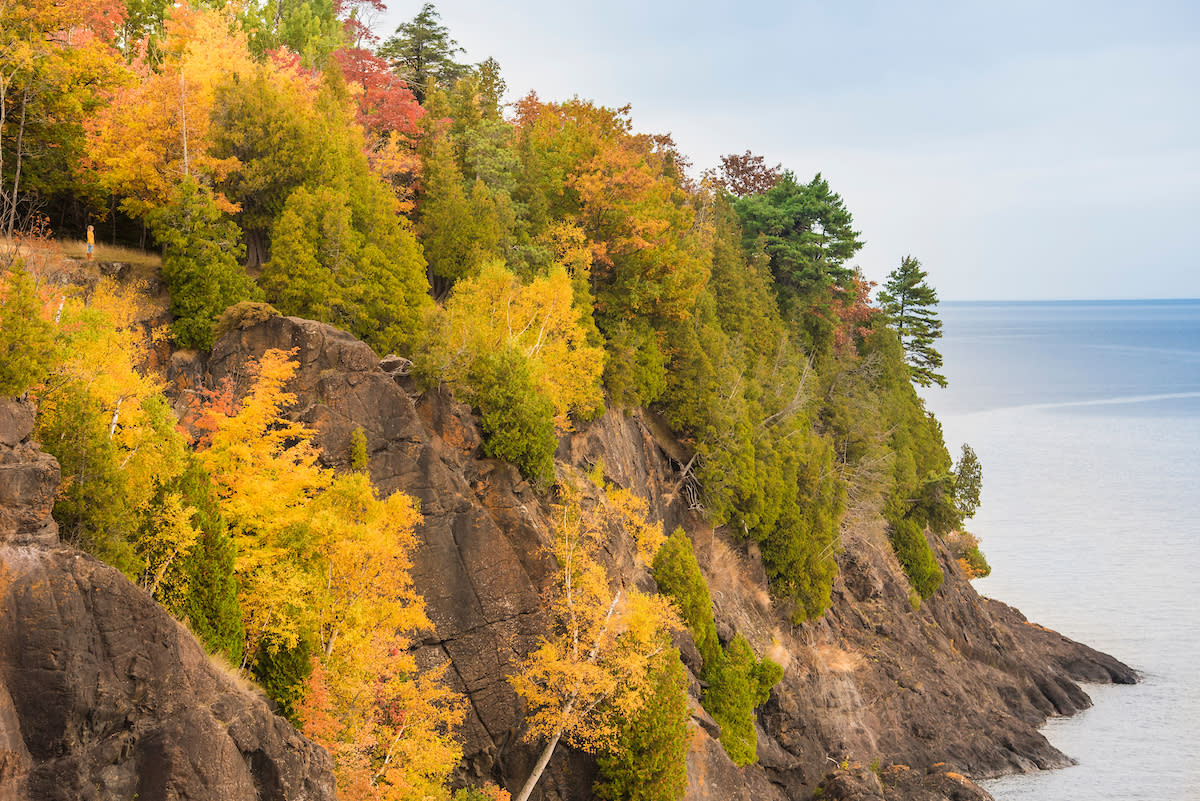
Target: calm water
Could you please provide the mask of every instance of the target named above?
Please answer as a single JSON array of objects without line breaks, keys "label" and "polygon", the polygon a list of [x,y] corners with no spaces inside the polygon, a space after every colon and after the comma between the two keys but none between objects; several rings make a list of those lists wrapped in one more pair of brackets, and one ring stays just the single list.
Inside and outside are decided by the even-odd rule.
[{"label": "calm water", "polygon": [[1045,736],[1080,764],[1068,769],[1002,779],[986,784],[998,801],[1200,801],[1200,301],[1046,303],[945,303],[939,308],[946,327],[941,345],[949,389],[926,392],[928,405],[940,418],[953,454],[965,440],[978,452],[984,471],[983,506],[968,527],[980,537],[994,574],[975,584],[983,594],[1014,604],[1033,620],[1111,653],[1144,673],[1144,682],[1134,687],[1088,686],[1096,707],[1076,717],[1049,722]]}]

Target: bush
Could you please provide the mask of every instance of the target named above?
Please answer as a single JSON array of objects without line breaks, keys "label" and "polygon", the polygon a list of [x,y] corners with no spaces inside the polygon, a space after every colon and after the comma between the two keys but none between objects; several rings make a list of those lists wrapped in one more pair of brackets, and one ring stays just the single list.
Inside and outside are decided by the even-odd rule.
[{"label": "bush", "polygon": [[893,522],[891,536],[893,548],[913,587],[919,594],[921,598],[929,598],[940,586],[944,579],[944,575],[919,523],[909,518],[903,518]]},{"label": "bush", "polygon": [[678,651],[671,649],[661,655],[654,677],[651,694],[635,717],[623,722],[614,747],[609,753],[599,758],[600,777],[594,787],[595,796],[604,801],[676,801],[683,796],[687,783],[686,759],[690,738],[686,673],[680,661]]},{"label": "bush", "polygon": [[662,593],[670,597],[679,608],[700,653],[705,662],[715,661],[720,656],[720,648],[715,627],[711,597],[705,580],[700,570],[690,541],[682,528],[677,528],[660,548],[653,562],[654,577]]},{"label": "bush", "polygon": [[979,547],[979,542],[977,536],[965,531],[956,531],[947,536],[946,543],[952,554],[956,559],[969,579],[981,578],[990,575],[991,568]]},{"label": "bush", "polygon": [[40,304],[33,279],[22,267],[15,267],[0,284],[0,396],[15,396],[23,394],[30,386],[41,381],[53,366],[56,352],[53,324],[42,318]]},{"label": "bush", "polygon": [[486,456],[511,461],[528,478],[543,486],[550,484],[554,477],[553,455],[557,447],[551,402],[534,387],[527,358],[513,348],[509,347],[495,352],[481,355],[470,367],[467,377],[474,405],[479,409]]},{"label": "bush", "polygon": [[702,700],[704,707],[721,727],[720,741],[730,758],[739,766],[755,763],[757,742],[754,709],[769,700],[770,690],[782,677],[782,667],[768,659],[758,660],[747,640],[739,634],[727,646],[723,655],[711,666],[706,663],[703,675],[710,685]]}]

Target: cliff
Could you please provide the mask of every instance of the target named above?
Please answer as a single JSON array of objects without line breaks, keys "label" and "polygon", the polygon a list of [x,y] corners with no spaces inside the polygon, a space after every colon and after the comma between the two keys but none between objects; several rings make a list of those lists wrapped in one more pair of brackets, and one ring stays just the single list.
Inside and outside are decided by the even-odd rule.
[{"label": "cliff", "polygon": [[0,399],[0,798],[14,801],[176,799],[331,801],[335,797],[329,756],[273,713],[264,697],[212,662],[195,638],[119,572],[74,549],[56,544],[57,527],[49,515],[59,483],[59,464],[29,440],[34,418],[31,404]]},{"label": "cliff", "polygon": [[[1136,673],[1116,660],[1026,621],[1016,610],[977,595],[943,546],[933,543],[948,579],[916,612],[909,604],[909,588],[877,515],[858,514],[844,526],[832,607],[821,619],[794,627],[772,607],[757,554],[708,526],[689,505],[663,429],[640,412],[609,411],[603,418],[562,440],[557,456],[559,475],[581,471],[602,458],[608,479],[645,497],[668,531],[681,524],[690,535],[715,599],[718,630],[723,638],[737,631],[787,669],[760,716],[758,764],[739,770],[715,740],[716,727],[695,702],[695,734],[689,756],[689,799],[806,799],[824,779],[824,798],[987,798],[969,779],[1070,764],[1036,729],[1050,716],[1071,714],[1091,704],[1078,681],[1134,682]],[[317,429],[324,460],[332,466],[347,463],[352,430],[361,426],[367,436],[371,476],[382,492],[401,490],[419,499],[424,520],[413,574],[435,627],[419,648],[423,664],[448,664],[450,680],[469,700],[461,778],[519,786],[533,765],[534,746],[522,740],[521,705],[503,677],[536,642],[544,624],[539,595],[551,568],[543,553],[549,531],[545,504],[508,464],[480,458],[480,432],[470,410],[442,391],[417,392],[399,358],[378,359],[368,346],[328,326],[294,318],[277,317],[228,334],[216,344],[207,363],[176,353],[172,370],[179,396],[227,377],[241,390],[248,386],[247,362],[270,348],[295,348],[301,367],[290,388],[299,396],[292,415]],[[595,765],[588,756],[561,748],[538,791],[544,800],[588,798]],[[651,578],[634,566],[629,543],[610,542],[610,571],[624,571],[626,580],[653,587]],[[694,650],[684,641],[685,660],[696,673]]]}]

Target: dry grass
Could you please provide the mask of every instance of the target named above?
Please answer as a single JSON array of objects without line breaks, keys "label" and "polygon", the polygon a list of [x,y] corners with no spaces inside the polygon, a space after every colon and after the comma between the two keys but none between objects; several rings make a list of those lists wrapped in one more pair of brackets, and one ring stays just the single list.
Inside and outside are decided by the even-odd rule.
[{"label": "dry grass", "polygon": [[[148,266],[156,268],[161,267],[161,257],[158,253],[132,248],[110,245],[97,242],[94,248],[93,261],[127,262],[135,266]],[[63,239],[56,242],[65,257],[86,261],[86,242],[79,240]]]},{"label": "dry grass", "polygon": [[831,644],[821,644],[814,646],[813,651],[819,671],[825,673],[851,673],[863,666],[864,662],[862,655],[856,652],[841,649]]}]

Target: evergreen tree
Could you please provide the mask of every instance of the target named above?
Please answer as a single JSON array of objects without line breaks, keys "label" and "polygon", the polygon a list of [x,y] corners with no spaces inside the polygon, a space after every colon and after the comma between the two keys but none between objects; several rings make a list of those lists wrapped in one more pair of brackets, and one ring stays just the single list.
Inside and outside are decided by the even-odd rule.
[{"label": "evergreen tree", "polygon": [[932,345],[941,336],[942,322],[937,318],[936,307],[938,302],[936,290],[927,284],[927,275],[916,258],[905,256],[899,267],[890,273],[888,281],[878,295],[880,304],[900,338],[905,350],[912,380],[923,387],[935,384],[945,388],[946,378],[937,372],[943,362],[941,354]]},{"label": "evergreen tree", "polygon": [[0,274],[0,396],[15,396],[21,394],[32,385],[40,381],[51,368],[55,359],[54,325],[42,318],[41,307],[33,278],[21,266],[17,266],[7,275]]},{"label": "evergreen tree", "polygon": [[748,252],[753,252],[760,237],[782,299],[789,304],[795,298],[807,299],[816,291],[831,284],[847,287],[855,276],[854,270],[845,263],[863,247],[857,231],[853,230],[853,219],[839,195],[831,191],[828,182],[818,173],[808,184],[799,184],[791,171],[785,171],[775,184],[765,192],[740,198],[734,205],[744,228],[744,246]]},{"label": "evergreen tree", "polygon": [[171,309],[175,318],[172,325],[174,335],[180,346],[206,349],[212,346],[213,324],[227,307],[240,301],[258,299],[259,294],[239,262],[244,251],[238,226],[220,211],[209,191],[190,178],[184,178],[172,203],[153,212],[148,218],[156,238],[164,247],[162,274],[171,295]]},{"label": "evergreen tree", "polygon": [[456,54],[463,51],[450,36],[448,29],[440,23],[440,16],[432,3],[425,3],[421,10],[411,21],[400,24],[393,35],[379,49],[378,54],[390,62],[394,71],[407,83],[420,104],[425,104],[427,85],[431,78],[435,85],[448,86],[457,78],[464,74],[467,68],[454,60]]}]

